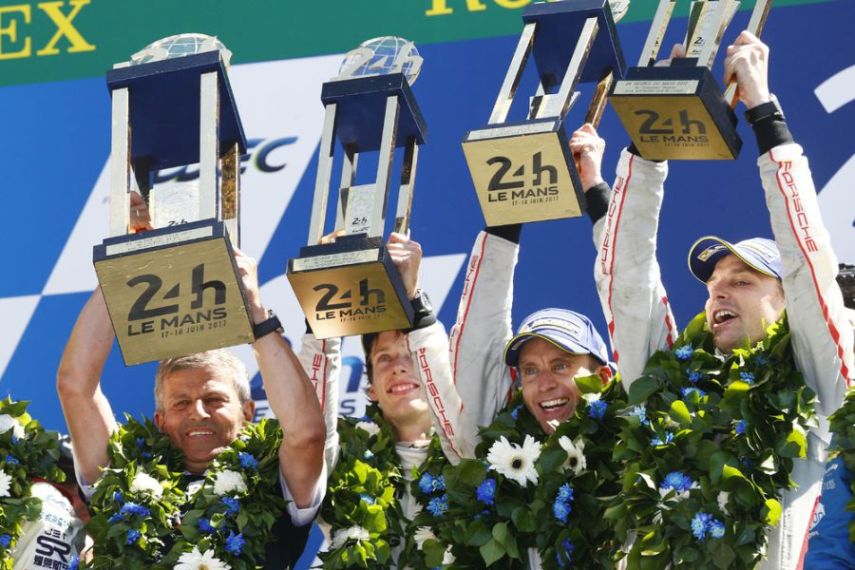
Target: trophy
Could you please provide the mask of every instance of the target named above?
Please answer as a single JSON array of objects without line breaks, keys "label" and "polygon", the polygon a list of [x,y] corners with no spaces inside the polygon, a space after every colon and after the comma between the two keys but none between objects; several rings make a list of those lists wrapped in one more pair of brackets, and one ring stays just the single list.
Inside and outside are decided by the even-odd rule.
[{"label": "trophy", "polygon": [[[299,257],[288,261],[287,276],[315,336],[320,339],[408,328],[412,326],[413,311],[397,269],[393,264],[383,241],[393,162],[397,147],[404,147],[398,191],[394,232],[408,232],[419,146],[425,142],[426,126],[410,87],[418,75],[422,60],[413,43],[397,37],[383,37],[366,41],[347,55],[337,78],[323,85],[321,99],[326,108],[307,246],[300,249]],[[336,141],[340,143],[343,155],[334,229],[335,243],[323,243]],[[356,184],[357,167],[361,153],[376,151],[377,155],[376,179],[373,183]]]},{"label": "trophy", "polygon": [[[692,2],[687,33],[685,38],[686,58],[674,58],[668,67],[654,66],[677,0],[660,0],[637,67],[630,68],[624,78],[613,85],[610,97],[613,106],[642,157],[653,160],[681,159],[686,160],[730,160],[738,157],[742,142],[736,131],[737,118],[733,110],[737,102],[735,83],[731,83],[724,94],[710,71],[724,34],[740,4],[740,0],[697,0]],[[759,37],[765,24],[771,5],[771,0],[757,0],[747,29]]]},{"label": "trophy", "polygon": [[[246,141],[227,74],[229,51],[215,38],[198,34],[182,34],[157,41],[107,73],[107,81],[112,97],[112,141],[110,173],[110,237],[94,248],[94,265],[125,363],[129,365],[255,341],[241,280],[232,252],[238,244],[239,156],[246,151]],[[198,185],[158,188],[151,183],[156,170],[197,163],[199,167]],[[134,233],[131,218],[146,206],[157,229]],[[131,208],[132,192],[140,195],[139,208]]]},{"label": "trophy", "polygon": [[[491,226],[581,216],[585,210],[584,193],[564,128],[565,117],[580,96],[575,87],[581,82],[597,82],[595,94],[589,108],[586,122],[598,125],[613,78],[623,74],[624,62],[615,27],[615,20],[625,13],[629,1],[587,0],[565,0],[554,2],[532,4],[523,13],[525,26],[486,127],[468,132],[462,144],[465,156],[487,225]],[[533,51],[539,80],[536,95],[531,98],[526,119],[520,122],[505,122],[528,60]]]}]

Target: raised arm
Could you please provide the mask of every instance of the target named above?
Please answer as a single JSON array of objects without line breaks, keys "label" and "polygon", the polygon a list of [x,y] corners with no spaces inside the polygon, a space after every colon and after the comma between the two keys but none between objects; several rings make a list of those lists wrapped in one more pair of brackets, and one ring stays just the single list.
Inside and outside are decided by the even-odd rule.
[{"label": "raised arm", "polygon": [[326,432],[325,459],[327,466],[330,471],[334,468],[338,456],[339,438],[337,430],[339,411],[339,386],[341,367],[341,338],[334,338],[319,340],[309,330],[302,338],[298,358],[309,379],[313,386],[324,417]]},{"label": "raised arm", "polygon": [[[325,483],[319,481],[323,473],[325,435],[324,420],[319,402],[312,384],[296,356],[280,334],[272,333],[257,339],[253,346],[270,406],[282,427],[284,437],[279,452],[280,471],[296,507],[303,508],[319,504]],[[257,280],[257,269],[254,260],[236,250],[235,257],[245,287],[251,319],[257,324],[267,319],[268,315],[261,302]],[[298,525],[303,521],[293,521]]]},{"label": "raised arm", "polygon": [[107,465],[108,460],[107,449],[110,435],[117,430],[117,424],[108,400],[101,390],[100,380],[104,365],[112,347],[115,336],[102,293],[98,287],[83,308],[75,324],[61,360],[57,376],[57,388],[64,415],[74,446],[74,457],[81,484],[92,485],[99,478],[101,469]]},{"label": "raised arm", "polygon": [[594,272],[601,304],[608,327],[614,360],[618,366],[625,388],[640,376],[650,355],[659,350],[669,348],[678,334],[661,277],[656,251],[656,243],[660,210],[664,192],[664,182],[668,171],[667,163],[647,161],[625,149],[621,153],[612,194],[607,211],[594,225],[594,241],[598,251]]},{"label": "raised arm", "polygon": [[795,358],[807,384],[818,394],[818,412],[827,416],[839,407],[853,374],[853,335],[837,280],[838,262],[831,245],[830,235],[824,226],[808,161],[799,145],[794,143],[783,116],[772,99],[768,84],[768,47],[749,32],[743,32],[729,49],[725,64],[726,79],[736,78],[740,98],[746,107],[757,139],[760,155],[758,162],[774,236],[780,252],[783,271],[783,284]]}]

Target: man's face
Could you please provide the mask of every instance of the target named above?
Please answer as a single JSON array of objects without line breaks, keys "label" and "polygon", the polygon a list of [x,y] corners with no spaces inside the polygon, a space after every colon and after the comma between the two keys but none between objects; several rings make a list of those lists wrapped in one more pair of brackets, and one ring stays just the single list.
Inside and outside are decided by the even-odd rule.
[{"label": "man's face", "polygon": [[760,273],[749,267],[737,257],[731,254],[718,261],[710,278],[707,283],[709,297],[706,304],[706,320],[713,334],[715,346],[721,351],[726,353],[745,345],[747,340],[751,345],[764,338],[766,327],[778,320],[785,306],[784,296],[780,283],[777,279]]},{"label": "man's face", "polygon": [[216,370],[210,367],[176,370],[163,379],[161,400],[163,408],[155,413],[155,423],[163,433],[168,435],[172,444],[183,451],[187,470],[196,473],[202,473],[213,458],[237,438],[244,422],[252,419],[255,404],[250,400],[242,404],[231,378],[220,378]]},{"label": "man's face", "polygon": [[536,419],[545,433],[552,433],[555,429],[548,423],[554,420],[560,423],[572,416],[578,404],[581,394],[574,380],[576,376],[588,376],[597,372],[600,367],[599,362],[589,354],[578,355],[569,353],[540,338],[535,338],[526,342],[522,347],[518,364],[521,375],[522,393],[526,406]]},{"label": "man's face", "polygon": [[370,359],[372,366],[372,377],[368,392],[370,399],[376,401],[381,409],[385,419],[393,424],[409,424],[429,418],[429,410],[423,389],[415,374],[413,361],[404,343],[405,339],[404,335],[397,331],[388,331],[379,334],[370,351]]}]

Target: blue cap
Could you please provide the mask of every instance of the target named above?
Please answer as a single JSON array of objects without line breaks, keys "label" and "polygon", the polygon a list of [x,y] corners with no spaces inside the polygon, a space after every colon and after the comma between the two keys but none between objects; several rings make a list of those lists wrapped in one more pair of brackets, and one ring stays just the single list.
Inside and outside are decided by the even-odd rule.
[{"label": "blue cap", "polygon": [[782,272],[780,253],[775,242],[764,238],[752,238],[733,244],[715,236],[705,236],[696,241],[690,249],[688,260],[689,267],[694,276],[704,283],[708,281],[718,261],[727,255],[733,254],[749,267],[763,274],[780,280]]},{"label": "blue cap", "polygon": [[507,343],[504,356],[506,363],[510,366],[517,366],[522,347],[531,339],[540,338],[571,354],[590,354],[604,365],[608,365],[608,357],[606,345],[590,320],[583,315],[569,310],[554,308],[548,308],[536,312],[528,316],[523,322],[516,336]]}]

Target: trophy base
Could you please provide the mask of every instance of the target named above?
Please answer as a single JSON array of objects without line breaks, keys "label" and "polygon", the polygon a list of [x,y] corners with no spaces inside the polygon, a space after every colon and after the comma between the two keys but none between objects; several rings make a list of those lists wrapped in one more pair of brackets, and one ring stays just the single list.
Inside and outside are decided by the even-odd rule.
[{"label": "trophy base", "polygon": [[641,156],[650,160],[732,160],[737,158],[743,144],[736,130],[737,118],[730,106],[725,102],[721,89],[708,68],[692,65],[692,60],[675,60],[671,67],[653,67],[631,68],[624,79],[614,82],[609,99]]},{"label": "trophy base", "polygon": [[485,128],[469,132],[462,144],[464,153],[487,225],[491,226],[578,217],[584,214],[586,207],[584,194],[564,130],[558,120],[548,119]]},{"label": "trophy base", "polygon": [[363,233],[339,237],[335,243],[301,247],[300,257],[288,261],[287,276],[316,338],[321,339],[412,328],[414,313],[398,271],[380,238],[367,238]]},{"label": "trophy base", "polygon": [[130,365],[176,357],[234,345],[255,342],[239,271],[233,259],[231,243],[223,222],[207,220],[139,234],[110,238],[94,248],[94,265],[125,363]]}]

